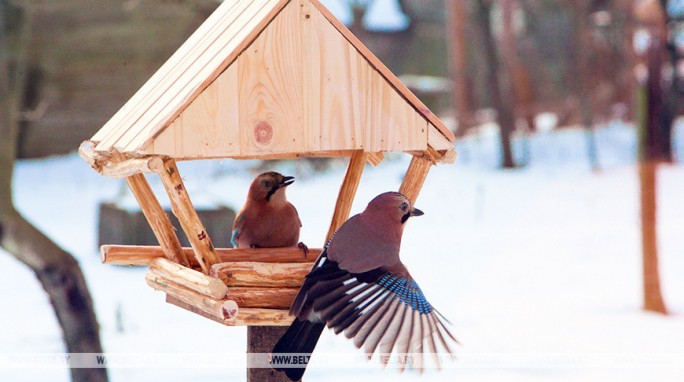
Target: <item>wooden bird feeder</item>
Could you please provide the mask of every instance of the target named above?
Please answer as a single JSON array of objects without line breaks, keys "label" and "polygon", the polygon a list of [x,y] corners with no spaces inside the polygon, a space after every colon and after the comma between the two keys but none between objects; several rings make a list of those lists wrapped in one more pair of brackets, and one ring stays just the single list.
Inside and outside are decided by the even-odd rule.
[{"label": "wooden bird feeder", "polygon": [[[146,282],[155,289],[167,293],[165,301],[226,325],[267,326],[289,326],[288,307],[321,249],[311,249],[307,259],[299,248],[243,249],[215,248],[196,212],[176,166],[176,161],[215,158],[250,159],[273,159],[315,157],[351,157],[340,190],[327,238],[347,219],[366,162],[376,165],[383,160],[383,152],[400,151],[414,156],[399,190],[414,202],[432,164],[455,161],[454,136],[350,31],[317,0],[237,0],[224,2],[124,106],[93,137],[80,146],[80,154],[96,171],[108,177],[125,179],[158,240],[160,246],[101,246],[103,261],[108,264],[149,266]],[[170,200],[171,206],[192,246],[184,249],[143,173],[158,173]]]}]

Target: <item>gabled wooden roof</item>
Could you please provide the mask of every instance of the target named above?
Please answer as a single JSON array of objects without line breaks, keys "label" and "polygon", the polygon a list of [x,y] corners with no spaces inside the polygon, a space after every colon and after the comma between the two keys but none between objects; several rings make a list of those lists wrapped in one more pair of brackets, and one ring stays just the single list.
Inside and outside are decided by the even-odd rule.
[{"label": "gabled wooden roof", "polygon": [[226,0],[149,80],[91,139],[98,154],[121,153],[128,157],[164,155],[179,159],[230,157],[268,157],[274,154],[300,156],[341,153],[361,149],[368,152],[399,151],[429,151],[443,155],[453,152],[454,136],[434,114],[414,95],[342,24],[318,0]]}]

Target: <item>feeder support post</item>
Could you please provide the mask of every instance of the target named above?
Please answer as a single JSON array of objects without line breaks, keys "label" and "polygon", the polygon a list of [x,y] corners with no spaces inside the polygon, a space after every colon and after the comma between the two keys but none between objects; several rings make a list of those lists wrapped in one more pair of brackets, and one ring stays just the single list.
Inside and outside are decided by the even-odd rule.
[{"label": "feeder support post", "polygon": [[208,274],[212,265],[221,262],[216,252],[213,244],[205,228],[199,218],[190,199],[179,173],[174,159],[168,159],[164,161],[164,167],[160,174],[161,179],[164,186],[170,199],[173,212],[178,219],[193,249],[196,258],[203,272]]},{"label": "feeder support post", "polygon": [[430,169],[434,163],[429,158],[422,156],[414,155],[400,187],[399,192],[406,196],[410,200],[411,204],[414,204],[424,183]]},{"label": "feeder support post", "polygon": [[[278,340],[284,335],[288,328],[287,326],[283,327],[275,326],[248,326],[247,331],[247,352],[254,357],[256,354],[271,353]],[[290,382],[290,379],[284,373],[268,368],[256,368],[250,367],[250,360],[248,357],[247,372],[247,382]]]},{"label": "feeder support post", "polygon": [[187,267],[189,264],[182,247],[171,223],[168,217],[158,201],[143,174],[139,173],[125,178],[129,187],[139,204],[143,213],[160,245],[165,257],[170,260]]},{"label": "feeder support post", "polygon": [[338,228],[348,219],[354,198],[363,173],[368,154],[362,150],[357,150],[351,156],[345,177],[340,189],[331,223],[326,239],[326,244]]}]

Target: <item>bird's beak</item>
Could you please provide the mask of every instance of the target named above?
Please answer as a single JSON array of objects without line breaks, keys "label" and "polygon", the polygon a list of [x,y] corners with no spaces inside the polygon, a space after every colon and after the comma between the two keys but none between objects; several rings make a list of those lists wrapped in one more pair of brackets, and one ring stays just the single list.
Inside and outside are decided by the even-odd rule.
[{"label": "bird's beak", "polygon": [[294,177],[290,176],[284,176],[282,182],[277,186],[282,187],[286,187],[294,183],[295,179]]},{"label": "bird's beak", "polygon": [[401,221],[402,225],[403,224],[411,217],[416,216],[420,216],[424,215],[423,211],[420,210],[416,208],[414,208],[402,216]]}]

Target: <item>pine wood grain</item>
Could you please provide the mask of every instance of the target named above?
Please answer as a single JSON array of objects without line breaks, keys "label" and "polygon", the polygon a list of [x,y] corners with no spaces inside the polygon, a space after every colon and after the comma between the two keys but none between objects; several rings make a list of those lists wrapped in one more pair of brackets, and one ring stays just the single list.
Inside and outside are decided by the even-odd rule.
[{"label": "pine wood grain", "polygon": [[445,151],[454,137],[429,110],[366,48],[316,0],[237,0],[230,7],[225,4],[200,29],[204,35],[193,35],[165,67],[164,76],[153,75],[154,86],[146,84],[134,98],[140,105],[126,106],[102,129],[110,131],[97,133],[97,151],[116,150],[136,155],[155,153],[183,159],[206,158],[249,158],[327,152],[331,153],[359,149],[369,152],[427,150],[428,139],[436,151]]},{"label": "pine wood grain", "polygon": [[286,0],[253,0],[249,6],[241,13],[237,20],[204,51],[198,56],[194,57],[194,61],[180,74],[176,73],[169,73],[170,76],[178,79],[150,105],[149,109],[144,112],[136,123],[138,126],[131,134],[127,133],[118,140],[114,146],[117,150],[125,152],[134,152],[138,149],[147,145],[158,132],[176,118],[185,108],[203,89],[214,81],[252,42],[287,2]]},{"label": "pine wood grain", "polygon": [[228,68],[210,85],[172,122],[170,126],[163,130],[142,152],[150,154],[167,155],[176,158],[193,158],[226,157],[239,155],[239,120],[237,98],[237,91],[238,75],[237,66],[233,65]]},{"label": "pine wood grain", "polygon": [[288,309],[275,309],[253,308],[242,308],[233,321],[229,322],[235,326],[289,326],[295,318],[289,315]]},{"label": "pine wood grain", "polygon": [[421,156],[414,156],[411,161],[408,169],[403,179],[399,192],[406,196],[410,200],[413,205],[416,201],[425,180],[431,167],[433,166],[433,162],[428,158]]},{"label": "pine wood grain", "polygon": [[167,295],[166,302],[221,324],[228,326],[289,326],[295,318],[288,315],[288,310],[282,309],[250,308],[240,308],[234,318],[230,319],[223,319],[215,315],[207,313],[170,295]]},{"label": "pine wood grain", "polygon": [[284,264],[251,262],[226,262],[213,265],[210,274],[215,277],[220,278],[228,287],[239,286],[276,287],[299,287],[303,284],[304,278],[311,269],[311,264],[303,263]]},{"label": "pine wood grain", "polygon": [[161,252],[168,259],[184,266],[188,266],[189,264],[175,231],[168,217],[155,196],[143,174],[136,174],[125,178],[130,189],[140,206],[143,213],[160,245]]},{"label": "pine wood grain", "polygon": [[292,1],[243,53],[237,61],[239,75],[238,84],[239,90],[240,150],[241,154],[249,154],[306,151],[302,127],[303,121],[302,94],[302,58],[301,54],[302,32],[299,6]]},{"label": "pine wood grain", "polygon": [[167,91],[175,79],[170,75],[178,72],[191,65],[194,61],[227,27],[231,25],[248,4],[248,1],[239,1],[237,2],[225,2],[220,6],[210,16],[181,46],[134,95],[104,126],[93,138],[93,141],[99,142],[97,149],[101,151],[107,151],[111,149],[121,135],[136,127],[132,123],[154,103],[159,93]]},{"label": "pine wood grain", "polygon": [[195,258],[205,274],[208,274],[210,267],[220,261],[215,252],[215,248],[192,203],[178,171],[177,167],[173,159],[167,159],[164,163],[164,170],[160,174],[162,182],[171,202],[172,211],[179,221],[194,251]]},{"label": "pine wood grain", "polygon": [[428,145],[436,150],[447,150],[454,151],[454,142],[450,141],[443,135],[433,126],[429,124],[428,131]]},{"label": "pine wood grain", "polygon": [[357,52],[349,47],[348,41],[334,29],[318,10],[307,3],[304,25],[305,34],[309,39],[302,45],[305,73],[303,79],[305,124],[308,147],[324,150],[335,149],[362,149],[364,142],[363,138],[364,130],[362,108],[363,97],[355,92],[356,75],[353,65]]},{"label": "pine wood grain", "polygon": [[344,179],[339,191],[332,219],[328,233],[326,237],[326,244],[335,232],[349,217],[354,198],[360,182],[365,166],[367,155],[363,150],[358,150],[351,156]]},{"label": "pine wood grain", "polygon": [[442,121],[433,114],[395,75],[350,31],[324,6],[317,0],[309,0],[312,4],[349,42],[401,95],[411,104],[415,107],[416,111],[420,113],[446,137],[450,141],[456,141],[453,133],[444,125]]},{"label": "pine wood grain", "polygon": [[237,304],[231,300],[225,300],[213,298],[202,294],[178,284],[158,274],[152,269],[146,273],[145,279],[148,285],[154,289],[163,292],[188,305],[192,306],[198,310],[206,314],[221,320],[229,320],[235,318],[239,309]]},{"label": "pine wood grain", "polygon": [[202,273],[175,263],[163,258],[156,258],[149,262],[149,269],[154,271],[157,274],[177,284],[207,296],[218,299],[222,299],[226,297],[228,290],[226,286],[220,279],[206,275]]},{"label": "pine wood grain", "polygon": [[[216,248],[215,250],[221,262],[238,261],[236,262],[247,261],[265,262],[276,263],[309,263],[314,262],[322,251],[320,248],[309,248],[309,252],[306,256],[301,249],[297,247],[285,248]],[[102,263],[112,265],[137,266],[147,266],[155,258],[163,257],[164,253],[162,248],[158,246],[114,245],[103,245],[100,249]],[[199,267],[199,265],[194,257],[193,248],[183,247],[182,250],[189,262],[191,267]]]},{"label": "pine wood grain", "polygon": [[235,302],[242,308],[248,308],[246,307],[257,308],[288,309],[300,288],[296,287],[229,287],[227,297]]}]

